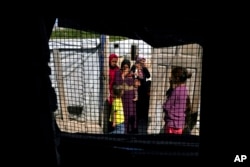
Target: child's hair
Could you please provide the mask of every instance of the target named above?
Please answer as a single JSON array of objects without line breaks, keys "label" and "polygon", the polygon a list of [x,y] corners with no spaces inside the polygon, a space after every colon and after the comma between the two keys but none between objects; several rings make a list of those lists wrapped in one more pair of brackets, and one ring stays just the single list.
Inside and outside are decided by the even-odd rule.
[{"label": "child's hair", "polygon": [[176,80],[177,79],[178,82],[186,82],[187,78],[191,78],[192,74],[188,72],[186,68],[178,66],[177,66],[173,68],[172,71],[172,78],[173,76]]},{"label": "child's hair", "polygon": [[113,88],[113,93],[115,97],[121,97],[123,92],[122,86],[118,85],[114,85]]}]

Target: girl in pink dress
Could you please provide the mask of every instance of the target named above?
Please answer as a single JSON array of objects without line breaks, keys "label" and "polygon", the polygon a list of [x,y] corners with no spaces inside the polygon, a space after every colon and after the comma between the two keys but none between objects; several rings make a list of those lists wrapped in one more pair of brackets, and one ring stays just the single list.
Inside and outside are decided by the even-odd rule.
[{"label": "girl in pink dress", "polygon": [[170,80],[170,85],[171,85],[169,90],[167,93],[167,100],[164,102],[163,107],[165,114],[165,119],[164,117],[165,125],[165,133],[180,134],[182,134],[185,126],[186,110],[188,94],[188,90],[186,84],[186,80],[192,76],[187,72],[186,68],[180,67],[176,67],[172,69]]}]

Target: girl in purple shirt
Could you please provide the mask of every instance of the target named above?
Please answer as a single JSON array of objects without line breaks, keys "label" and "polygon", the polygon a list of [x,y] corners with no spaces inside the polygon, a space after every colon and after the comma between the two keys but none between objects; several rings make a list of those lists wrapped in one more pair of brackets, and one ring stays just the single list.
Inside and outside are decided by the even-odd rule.
[{"label": "girl in purple shirt", "polygon": [[170,88],[167,92],[167,100],[164,102],[163,107],[165,114],[164,120],[165,122],[165,133],[180,134],[182,135],[185,124],[186,110],[187,104],[188,90],[186,86],[186,80],[191,77],[191,74],[187,72],[186,68],[182,67],[176,67],[172,69],[170,80]]}]

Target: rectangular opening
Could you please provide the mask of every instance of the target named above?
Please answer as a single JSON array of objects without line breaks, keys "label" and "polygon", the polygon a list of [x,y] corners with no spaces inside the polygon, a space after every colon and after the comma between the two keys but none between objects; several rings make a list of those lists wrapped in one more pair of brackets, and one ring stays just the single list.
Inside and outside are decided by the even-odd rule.
[{"label": "rectangular opening", "polygon": [[[52,72],[51,76],[52,84],[56,91],[58,102],[58,109],[54,115],[60,130],[71,138],[80,139],[88,141],[91,134],[91,141],[100,141],[104,142],[109,141],[111,145],[121,149],[130,148],[134,154],[141,154],[137,151],[149,147],[149,150],[156,149],[160,155],[172,154],[181,154],[198,156],[200,129],[200,115],[201,85],[203,49],[198,43],[192,43],[166,47],[154,48],[142,40],[131,39],[121,36],[112,36],[85,31],[63,28],[54,27],[49,43],[51,58],[50,65]],[[143,61],[143,65],[151,76],[145,78],[145,83],[141,83],[144,87],[138,91],[138,99],[135,110],[136,114],[135,120],[136,124],[135,132],[132,130],[123,134],[110,134],[110,113],[109,98],[111,93],[109,87],[110,77],[109,72],[110,70],[109,57],[112,53],[117,55],[117,66],[121,69],[122,63],[126,58],[130,63],[130,70],[139,61]],[[166,94],[170,87],[169,77],[172,77],[172,70],[176,67],[182,67],[192,74],[185,83],[191,104],[191,111],[188,122],[183,129],[183,133],[179,135],[166,134],[165,127],[165,123],[166,112],[164,112],[163,105],[167,99]],[[166,151],[174,145],[178,145],[177,151]],[[163,151],[157,145],[167,149]],[[193,148],[185,150],[188,145]],[[133,140],[129,137],[133,136]],[[145,154],[153,154],[152,152]]]}]

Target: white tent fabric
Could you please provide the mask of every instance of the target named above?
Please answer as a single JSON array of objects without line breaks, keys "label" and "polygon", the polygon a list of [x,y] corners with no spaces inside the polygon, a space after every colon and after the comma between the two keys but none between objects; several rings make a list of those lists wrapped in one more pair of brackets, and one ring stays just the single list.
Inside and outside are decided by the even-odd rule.
[{"label": "white tent fabric", "polygon": [[[100,39],[71,39],[59,40],[55,39],[49,41],[49,45],[51,52],[51,59],[50,64],[52,72],[51,76],[52,84],[56,89],[59,100],[63,98],[59,96],[64,96],[66,106],[72,106],[81,107],[82,110],[79,115],[75,115],[70,112],[70,117],[86,122],[87,121],[91,121],[97,122],[99,118],[100,110],[99,111],[100,85],[100,75],[99,52],[98,47],[100,43]],[[61,81],[56,77],[55,68],[55,63],[60,63],[61,67],[61,72],[62,76],[58,76],[63,80]],[[58,88],[58,81],[63,83],[64,94],[60,94]],[[55,56],[53,54],[53,50],[59,50],[59,60],[55,60]],[[60,112],[60,103],[58,112],[58,114],[62,114]]]},{"label": "white tent fabric", "polygon": [[[104,69],[102,62],[106,60],[102,55],[101,39],[51,39],[49,42],[49,46],[51,53],[50,67],[52,72],[51,77],[52,85],[55,89],[57,94],[59,104],[58,105],[58,109],[55,113],[57,118],[61,118],[66,121],[70,118],[70,120],[75,120],[79,122],[86,123],[86,125],[101,125],[104,120],[105,111],[104,108],[103,100],[106,96],[104,94],[102,85],[101,74]],[[142,55],[147,59],[151,59],[151,46],[141,40],[127,39],[129,40],[123,40],[111,42],[108,43],[109,49],[109,53],[107,50],[107,55],[112,52],[118,54],[121,59],[126,58],[131,59],[131,50],[132,46],[136,46],[137,54]]]},{"label": "white tent fabric", "polygon": [[[123,56],[127,58],[130,58],[131,54],[131,46],[133,45],[137,47],[137,53],[138,55],[142,55],[144,58],[149,59],[151,58],[151,53],[152,47],[142,40],[126,39],[128,40],[122,40],[118,41],[110,42],[110,52],[118,54],[119,56]],[[116,48],[113,46],[117,45],[118,47]]]}]

